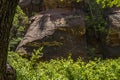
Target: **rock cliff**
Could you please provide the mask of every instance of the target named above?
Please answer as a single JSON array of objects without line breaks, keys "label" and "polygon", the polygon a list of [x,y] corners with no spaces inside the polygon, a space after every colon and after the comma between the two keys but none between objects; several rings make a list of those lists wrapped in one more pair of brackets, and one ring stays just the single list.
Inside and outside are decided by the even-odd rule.
[{"label": "rock cliff", "polygon": [[[72,54],[72,57],[75,59],[80,56],[84,58],[88,57],[87,56],[90,52],[87,51],[87,48],[94,45],[95,48],[98,49],[96,53],[101,53],[100,56],[105,57],[110,57],[115,58],[119,56],[120,56],[120,17],[119,8],[112,8],[110,13],[106,12],[104,13],[107,13],[106,18],[108,19],[107,24],[108,22],[107,32],[103,38],[104,38],[104,41],[100,40],[102,41],[97,40],[93,35],[89,40],[86,33],[87,28],[85,20],[85,16],[86,12],[83,9],[85,5],[84,2],[75,2],[75,0],[65,0],[61,2],[62,1],[56,0],[20,0],[20,2],[19,4],[26,14],[28,14],[29,17],[34,14],[31,13],[37,12],[37,14],[30,18],[31,22],[31,24],[26,34],[18,46],[16,50],[20,55],[24,55],[25,56],[30,57],[34,49],[38,49],[41,47],[43,47],[43,51],[44,55],[43,55],[42,59],[47,60],[54,58],[61,57],[66,57],[70,54]],[[99,35],[98,37],[101,38]]]}]

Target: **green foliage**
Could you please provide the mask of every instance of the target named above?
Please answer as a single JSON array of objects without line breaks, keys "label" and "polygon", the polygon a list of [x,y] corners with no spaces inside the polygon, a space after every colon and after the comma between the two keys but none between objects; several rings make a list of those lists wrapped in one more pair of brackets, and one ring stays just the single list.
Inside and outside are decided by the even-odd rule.
[{"label": "green foliage", "polygon": [[[99,4],[103,7],[101,8],[111,7],[115,6],[120,7],[120,0],[92,0],[94,1],[88,0],[84,0],[85,2],[89,2],[87,3],[92,2],[97,2],[97,4]],[[78,2],[83,1],[83,0],[76,0],[76,2]],[[59,1],[63,1],[65,0],[61,0]]]},{"label": "green foliage", "polygon": [[97,3],[102,5],[103,8],[116,6],[119,7],[120,7],[120,0],[96,0]]},{"label": "green foliage", "polygon": [[94,48],[88,48],[86,49],[89,54],[88,53],[89,56],[90,61],[91,60],[95,58],[95,53],[96,49]]},{"label": "green foliage", "polygon": [[101,38],[102,40],[103,35],[105,35],[107,31],[106,29],[107,23],[105,19],[103,10],[101,5],[96,3],[96,1],[95,0],[91,0],[88,4],[88,6],[86,8],[86,19],[87,31],[87,35],[90,37],[95,37],[93,38],[100,39]]},{"label": "green foliage", "polygon": [[18,43],[22,38],[24,35],[24,33],[27,27],[26,26],[28,23],[28,18],[27,17],[23,12],[19,6],[17,6],[16,13],[14,17],[13,26],[11,30],[10,43],[10,47],[12,51],[14,47],[15,48]]},{"label": "green foliage", "polygon": [[32,66],[35,66],[37,62],[38,60],[39,62],[39,60],[43,55],[42,51],[43,47],[40,48],[36,50],[33,50],[33,51],[32,55],[30,59]]},{"label": "green foliage", "polygon": [[18,56],[17,53],[9,52],[8,61],[16,70],[17,72],[17,80],[120,80],[120,57],[119,59],[111,60],[113,59],[103,60],[90,61],[87,63],[84,62],[80,59],[78,59],[75,63],[70,57],[67,59],[61,59],[54,60],[52,59],[49,61],[36,63],[38,64],[34,67],[31,65],[31,61],[29,61]]}]

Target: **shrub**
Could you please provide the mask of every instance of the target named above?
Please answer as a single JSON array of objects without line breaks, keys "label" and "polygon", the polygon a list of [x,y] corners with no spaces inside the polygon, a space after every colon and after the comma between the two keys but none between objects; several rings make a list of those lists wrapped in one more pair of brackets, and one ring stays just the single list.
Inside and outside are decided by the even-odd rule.
[{"label": "shrub", "polygon": [[23,12],[19,6],[17,6],[16,13],[14,17],[13,24],[13,26],[11,30],[10,41],[10,50],[14,51],[21,39],[22,39],[27,28],[28,22],[28,18]]},{"label": "shrub", "polygon": [[17,53],[11,52],[9,52],[8,61],[16,70],[17,72],[17,80],[120,80],[120,58],[112,60],[113,59],[101,60],[99,59],[95,61],[90,61],[87,63],[84,62],[80,59],[78,59],[75,63],[70,57],[67,59],[58,59],[54,60],[52,59],[49,61],[42,62],[36,63],[37,65],[33,67],[31,64],[31,61],[22,58],[17,55]]}]

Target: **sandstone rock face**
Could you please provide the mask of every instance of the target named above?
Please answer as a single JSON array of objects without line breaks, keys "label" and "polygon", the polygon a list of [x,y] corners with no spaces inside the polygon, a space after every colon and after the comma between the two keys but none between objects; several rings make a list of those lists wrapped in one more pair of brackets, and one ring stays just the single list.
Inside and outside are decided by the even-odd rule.
[{"label": "sandstone rock face", "polygon": [[106,45],[105,49],[107,50],[108,56],[114,58],[115,57],[119,57],[120,55],[120,17],[119,8],[118,10],[114,12],[117,12],[108,16],[109,20],[109,27],[106,41]]},{"label": "sandstone rock face", "polygon": [[19,0],[19,5],[22,7],[28,7],[29,5],[33,6],[30,4],[38,5],[43,1],[41,0]]},{"label": "sandstone rock face", "polygon": [[22,7],[28,6],[31,2],[31,0],[19,0],[19,5]]},{"label": "sandstone rock face", "polygon": [[[90,28],[89,28],[91,31],[88,30],[88,27],[87,30],[87,45],[88,53],[94,57],[101,57],[102,55],[102,58],[116,58],[120,57],[120,8],[110,8],[104,12],[106,17],[108,20],[108,25],[109,25],[107,29],[107,26],[104,26],[106,30],[105,32],[99,32],[101,33],[97,34],[97,38],[95,33],[94,31],[94,28],[92,28],[93,26]],[[107,34],[106,32],[107,30]]]},{"label": "sandstone rock face", "polygon": [[64,1],[58,0],[20,0],[19,3],[19,5],[23,10],[29,17],[35,13],[38,12],[45,10],[43,11],[47,10],[52,9],[58,9],[58,8],[70,10],[76,9],[80,8],[79,9],[83,6],[81,5],[82,3],[83,2],[79,3],[81,2],[77,2],[74,0],[62,0]]},{"label": "sandstone rock face", "polygon": [[38,12],[41,11],[42,7],[41,9],[43,1],[44,0],[19,0],[19,5],[22,9],[25,14],[29,17],[32,15],[33,15],[34,12]]},{"label": "sandstone rock face", "polygon": [[116,13],[116,14],[109,15],[109,19],[110,23],[108,37],[107,36],[108,39],[108,45],[113,46],[113,47],[116,46],[120,46],[120,13]]},{"label": "sandstone rock face", "polygon": [[43,56],[42,58],[46,60],[58,57],[67,57],[70,53],[74,56],[72,57],[75,58],[81,56],[85,56],[86,54],[86,49],[85,51],[86,46],[85,29],[86,31],[84,19],[84,15],[82,11],[81,10],[77,10],[77,12],[80,14],[75,14],[75,12],[73,11],[58,9],[56,10],[50,10],[42,12],[39,14],[31,18],[31,19],[33,22],[29,28],[25,36],[19,45],[17,49],[17,52],[18,50],[19,54],[23,54],[28,56],[31,55],[32,51],[41,47],[45,47],[43,49]]},{"label": "sandstone rock face", "polygon": [[[105,41],[104,41],[100,38],[102,38],[106,35],[104,33],[100,34],[100,36],[96,38],[96,35],[93,30],[92,36],[91,37],[87,37],[87,42],[86,39],[86,29],[85,24],[84,13],[82,10],[82,9],[84,2],[76,3],[76,1],[74,0],[66,0],[62,1],[58,0],[20,0],[19,4],[23,10],[29,17],[35,12],[41,12],[31,18],[30,17],[31,23],[31,24],[25,36],[21,42],[18,46],[16,51],[20,54],[28,57],[30,56],[34,49],[39,49],[40,47],[44,47],[43,50],[44,55],[43,55],[42,59],[46,60],[59,57],[67,57],[71,52],[73,56],[73,58],[75,58],[79,56],[83,57],[87,56],[86,53],[86,48],[94,48],[96,49],[94,52],[96,57],[97,56],[108,57],[112,57],[112,58],[120,56],[120,8],[112,8],[108,10],[104,13],[107,14],[109,20],[108,22],[109,26],[107,36]],[[99,41],[98,39],[99,37]]]}]

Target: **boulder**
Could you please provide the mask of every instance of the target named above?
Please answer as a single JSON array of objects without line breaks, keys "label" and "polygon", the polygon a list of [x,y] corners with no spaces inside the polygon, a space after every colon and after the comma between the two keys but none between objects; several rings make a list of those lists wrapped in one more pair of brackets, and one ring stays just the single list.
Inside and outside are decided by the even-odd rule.
[{"label": "boulder", "polygon": [[43,54],[42,58],[43,60],[47,60],[60,57],[68,57],[68,55],[72,54],[72,58],[76,59],[76,58],[80,56],[85,57],[86,55],[86,38],[85,34],[86,32],[85,21],[84,14],[82,10],[77,10],[77,14],[76,15],[76,11],[73,11],[61,9],[54,9],[50,10],[44,11],[39,14],[38,14],[31,18],[32,23],[31,24],[27,32],[22,40],[18,46],[16,50],[19,54],[24,56],[27,57],[31,56],[31,52],[32,53],[34,49],[38,49],[41,47],[43,47],[43,51],[42,49]]},{"label": "boulder", "polygon": [[107,56],[113,58],[119,57],[120,55],[120,11],[119,13],[120,9],[120,8],[114,8],[116,9],[112,9],[114,13],[113,14],[109,14],[108,16],[108,20],[109,26],[107,35],[106,39],[106,43],[105,48],[107,52]]},{"label": "boulder", "polygon": [[22,7],[26,7],[31,4],[31,0],[19,0],[19,5]]},{"label": "boulder", "polygon": [[16,71],[17,70],[13,69],[13,67],[8,64],[6,64],[6,69],[7,67],[6,72],[6,77],[7,75],[6,80],[16,80],[17,78]]},{"label": "boulder", "polygon": [[60,8],[65,9],[71,9],[69,10],[74,9],[78,9],[79,7],[79,9],[83,7],[84,6],[80,4],[84,4],[81,2],[77,2],[74,0],[62,0],[64,1],[58,0],[20,0],[19,3],[19,5],[28,16],[30,17],[36,13],[37,13],[44,10],[45,12],[45,10],[54,9]]},{"label": "boulder", "polygon": [[33,6],[30,4],[38,5],[43,1],[41,0],[19,0],[19,6],[23,7],[27,7],[26,8],[30,5]]},{"label": "boulder", "polygon": [[28,17],[32,16],[35,12],[37,12],[41,11],[42,7],[43,0],[19,0],[19,5],[23,11]]}]

